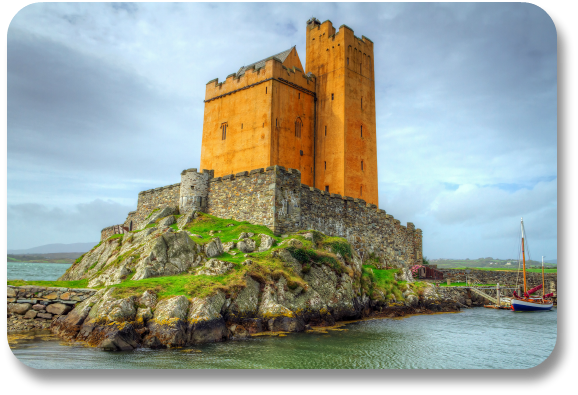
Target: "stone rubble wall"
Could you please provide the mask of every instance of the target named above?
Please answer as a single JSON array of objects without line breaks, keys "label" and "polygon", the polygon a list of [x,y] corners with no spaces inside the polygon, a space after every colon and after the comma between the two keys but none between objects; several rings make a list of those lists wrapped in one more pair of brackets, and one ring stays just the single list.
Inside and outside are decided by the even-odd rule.
[{"label": "stone rubble wall", "polygon": [[[206,195],[208,214],[223,218],[228,218],[267,226],[276,234],[283,234],[305,229],[317,230],[331,236],[344,237],[350,242],[363,259],[373,256],[380,258],[382,263],[393,265],[422,263],[422,232],[411,223],[405,226],[384,211],[360,199],[328,193],[301,183],[301,173],[295,169],[286,169],[281,166],[271,166],[216,178],[212,177],[212,171],[205,171],[198,173],[193,169],[185,170],[183,183],[150,190],[139,193],[137,211],[130,212],[124,224],[127,228],[132,220],[135,226],[143,221],[153,209],[168,205],[178,208],[181,197],[196,196],[187,191],[181,191],[181,185],[198,188],[199,196]],[[108,238],[113,234],[109,228],[104,228],[101,240]],[[193,180],[186,177],[200,176]],[[204,189],[208,184],[208,190]]]},{"label": "stone rubble wall", "polygon": [[95,294],[98,291],[91,289],[69,288],[31,286],[12,286],[8,285],[7,294],[8,313],[19,315],[26,319],[47,320],[51,320],[61,315],[65,315],[74,308],[75,305]]},{"label": "stone rubble wall", "polygon": [[[499,283],[502,286],[514,287],[516,284],[523,285],[523,276],[521,272],[518,276],[517,271],[491,271],[471,269],[469,274],[463,270],[449,269],[438,269],[436,269],[444,273],[444,283],[448,279],[453,283],[462,282],[466,282],[466,276],[470,279],[474,278],[484,284],[495,284]],[[544,277],[546,286],[546,293],[552,292],[556,292],[557,288],[557,273],[545,273]],[[531,273],[527,272],[527,288],[529,289],[542,284],[542,273]]]},{"label": "stone rubble wall", "polygon": [[207,204],[207,213],[218,217],[229,218],[239,221],[247,221],[254,224],[261,224],[273,229],[275,225],[275,209],[274,205],[275,193],[275,168],[269,166],[266,170],[262,168],[211,179],[209,185],[209,192]]}]

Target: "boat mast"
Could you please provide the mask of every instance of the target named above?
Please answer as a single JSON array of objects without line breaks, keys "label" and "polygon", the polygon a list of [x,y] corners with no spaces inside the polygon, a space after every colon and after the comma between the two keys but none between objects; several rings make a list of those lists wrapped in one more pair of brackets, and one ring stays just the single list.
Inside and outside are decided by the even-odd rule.
[{"label": "boat mast", "polygon": [[543,261],[544,256],[542,256],[542,298],[543,300],[545,295],[544,286],[544,282],[545,284],[544,277],[544,259]]},{"label": "boat mast", "polygon": [[526,286],[526,280],[525,261],[525,251],[524,238],[525,234],[524,232],[523,217],[521,220],[521,226],[522,242],[522,246],[523,266],[523,271],[524,291],[524,298],[527,291]]}]

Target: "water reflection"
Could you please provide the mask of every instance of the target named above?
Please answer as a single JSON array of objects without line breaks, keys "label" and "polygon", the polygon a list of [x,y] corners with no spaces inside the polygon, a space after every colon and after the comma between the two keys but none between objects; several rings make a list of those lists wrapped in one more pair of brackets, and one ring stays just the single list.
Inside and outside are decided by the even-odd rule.
[{"label": "water reflection", "polygon": [[[25,364],[37,368],[94,368],[98,369],[187,368],[204,369],[249,368],[255,369],[286,368],[314,369],[349,368],[373,369],[394,368],[528,368],[538,365],[549,356],[554,347],[556,339],[557,309],[543,313],[514,313],[509,311],[478,308],[456,314],[440,314],[408,317],[404,319],[387,319],[355,322],[328,332],[289,334],[282,337],[261,336],[242,341],[200,345],[187,348],[167,350],[137,350],[129,352],[105,352],[78,344],[68,345],[47,333],[25,334],[9,337],[14,354]],[[527,338],[539,339],[528,343]]]}]

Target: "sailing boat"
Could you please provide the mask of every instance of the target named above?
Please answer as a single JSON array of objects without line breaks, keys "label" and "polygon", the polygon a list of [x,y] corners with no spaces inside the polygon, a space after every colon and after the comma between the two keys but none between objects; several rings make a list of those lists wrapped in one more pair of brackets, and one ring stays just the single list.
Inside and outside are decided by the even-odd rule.
[{"label": "sailing boat", "polygon": [[[521,233],[522,237],[521,241],[523,264],[523,277],[524,293],[521,297],[514,291],[514,296],[511,301],[511,309],[514,311],[549,311],[553,306],[552,301],[547,299],[553,295],[551,294],[544,294],[544,271],[543,256],[542,259],[542,284],[535,287],[527,291],[525,258],[525,235],[523,219],[522,217],[521,224]],[[530,296],[542,288],[542,297],[540,298]]]}]

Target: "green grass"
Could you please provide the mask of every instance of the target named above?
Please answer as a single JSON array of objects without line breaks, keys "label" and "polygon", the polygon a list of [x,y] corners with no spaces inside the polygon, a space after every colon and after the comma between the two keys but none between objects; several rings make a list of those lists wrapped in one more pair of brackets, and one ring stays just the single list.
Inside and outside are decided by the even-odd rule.
[{"label": "green grass", "polygon": [[82,279],[84,280],[66,281],[35,281],[13,280],[8,280],[8,285],[19,286],[30,285],[37,286],[52,287],[75,288],[87,288],[88,284],[88,279]]},{"label": "green grass", "polygon": [[[201,235],[207,242],[214,237],[219,237],[222,242],[225,243],[235,240],[237,240],[239,235],[244,232],[249,233],[255,233],[255,235],[264,234],[271,236],[277,241],[281,240],[280,238],[275,236],[271,230],[267,227],[262,225],[254,225],[247,222],[242,222],[231,219],[226,219],[220,218],[207,214],[198,212],[198,216],[187,230],[192,233]],[[213,237],[208,233],[211,231],[215,231]],[[220,233],[216,233],[216,231],[222,231]],[[196,243],[199,239],[194,239]],[[226,226],[231,224],[234,226]]]},{"label": "green grass", "polygon": [[380,291],[385,295],[385,299],[388,300],[393,295],[397,301],[403,300],[403,293],[400,288],[406,284],[395,280],[395,275],[400,270],[396,269],[378,269],[372,265],[363,265],[361,283],[362,288],[373,298],[377,297],[376,289]]},{"label": "green grass", "polygon": [[[451,270],[463,271],[466,270],[473,270],[494,271],[518,271],[517,267],[507,268],[483,268],[463,267],[460,267],[456,268],[452,268]],[[533,269],[535,268],[529,269],[527,267],[526,272],[535,273],[541,273],[543,269]],[[557,273],[557,269],[544,269],[545,274],[546,273]]]}]

